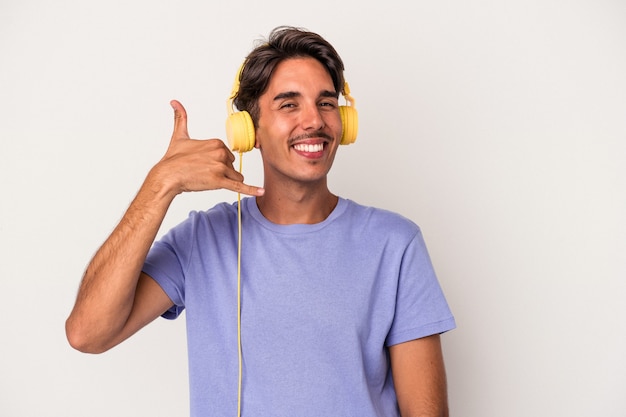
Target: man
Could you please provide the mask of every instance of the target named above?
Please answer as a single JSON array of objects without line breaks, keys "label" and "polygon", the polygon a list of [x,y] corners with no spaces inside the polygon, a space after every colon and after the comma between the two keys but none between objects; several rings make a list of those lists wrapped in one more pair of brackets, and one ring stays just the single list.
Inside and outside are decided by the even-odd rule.
[{"label": "man", "polygon": [[[264,169],[264,188],[249,186],[233,167],[234,156],[221,140],[190,140],[185,109],[174,100],[175,129],[165,156],[151,169],[127,212],[88,266],[66,328],[70,344],[80,351],[98,353],[110,349],[159,316],[174,318],[186,309],[192,416],[232,416],[238,410],[245,416],[447,416],[446,381],[439,334],[456,326],[430,263],[419,227],[397,214],[362,206],[330,193],[326,179],[343,133],[338,100],[345,87],[342,61],[332,46],[317,34],[300,29],[280,26],[270,34],[268,42],[250,52],[241,71],[234,105],[250,114],[254,128],[254,146],[261,152]],[[155,244],[154,240],[171,201],[181,192],[211,190],[224,188],[251,196],[241,200],[242,247],[238,257],[238,205],[222,203],[207,211],[194,213]],[[241,372],[238,372],[238,346],[241,346]],[[238,279],[242,286],[238,307]]]}]

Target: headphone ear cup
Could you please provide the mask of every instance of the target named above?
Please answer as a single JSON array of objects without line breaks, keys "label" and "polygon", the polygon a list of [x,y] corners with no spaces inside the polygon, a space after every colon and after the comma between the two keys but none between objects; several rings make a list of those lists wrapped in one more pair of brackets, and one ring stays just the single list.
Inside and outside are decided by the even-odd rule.
[{"label": "headphone ear cup", "polygon": [[340,143],[342,145],[348,145],[354,143],[356,139],[358,131],[358,115],[357,111],[354,107],[350,106],[339,106],[340,115],[343,127],[342,131],[342,135]]},{"label": "headphone ear cup", "polygon": [[252,119],[248,112],[244,111],[236,112],[228,116],[226,122],[226,134],[231,150],[238,152],[247,152],[253,150],[255,143],[255,131]]}]

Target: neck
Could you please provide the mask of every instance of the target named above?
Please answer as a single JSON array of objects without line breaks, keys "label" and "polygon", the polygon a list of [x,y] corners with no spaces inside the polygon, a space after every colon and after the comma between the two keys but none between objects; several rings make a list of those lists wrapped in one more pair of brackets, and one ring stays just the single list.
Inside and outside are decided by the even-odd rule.
[{"label": "neck", "polygon": [[296,185],[289,187],[265,187],[265,193],[262,197],[257,197],[257,204],[262,214],[270,221],[277,224],[314,224],[324,221],[336,207],[338,201],[338,197],[330,192],[327,187],[326,180],[323,183],[305,186],[303,185]]}]

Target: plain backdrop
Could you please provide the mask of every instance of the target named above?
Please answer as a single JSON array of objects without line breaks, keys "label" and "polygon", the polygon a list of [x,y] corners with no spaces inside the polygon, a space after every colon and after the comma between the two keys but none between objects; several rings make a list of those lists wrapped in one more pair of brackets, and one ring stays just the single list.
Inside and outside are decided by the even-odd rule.
[{"label": "plain backdrop", "polygon": [[[69,348],[63,327],[85,266],[122,215],[148,171],[166,150],[173,124],[169,99],[179,99],[188,109],[190,134],[196,138],[224,137],[226,101],[236,71],[246,54],[275,26],[286,24],[304,27],[324,35],[341,53],[360,117],[360,133],[356,144],[340,149],[330,179],[331,189],[344,197],[399,212],[420,225],[459,328],[443,336],[452,415],[460,417],[626,416],[626,3],[620,0],[388,1],[198,1],[128,0],[86,1],[0,0],[0,292],[3,315],[0,326],[0,417],[184,416],[188,414],[187,362],[184,319],[156,321],[123,344],[102,355],[84,355]],[[182,195],[174,202],[160,233],[184,219],[189,211],[236,199],[232,192],[220,191]],[[256,150],[244,156],[244,173],[249,183],[262,185],[260,158]]]}]

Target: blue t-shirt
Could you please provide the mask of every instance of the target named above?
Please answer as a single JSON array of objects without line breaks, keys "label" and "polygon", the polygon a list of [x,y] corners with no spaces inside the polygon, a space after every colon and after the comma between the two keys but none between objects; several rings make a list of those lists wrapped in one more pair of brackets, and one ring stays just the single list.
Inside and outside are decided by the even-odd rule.
[{"label": "blue t-shirt", "polygon": [[[390,368],[388,346],[454,329],[455,323],[433,269],[419,227],[396,213],[364,206],[342,198],[327,220],[316,224],[276,225],[262,216],[253,197],[242,199],[242,313],[243,385],[242,416],[294,417],[347,416],[399,416]],[[236,416],[238,382],[237,305],[237,204],[222,203],[205,212],[192,212],[188,219],[168,232],[150,251],[143,270],[157,281],[175,304],[163,317],[175,318],[185,309],[186,315],[189,360],[191,417]]]}]

